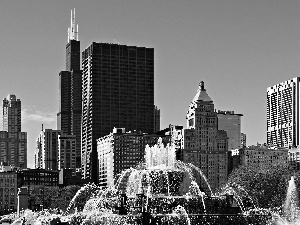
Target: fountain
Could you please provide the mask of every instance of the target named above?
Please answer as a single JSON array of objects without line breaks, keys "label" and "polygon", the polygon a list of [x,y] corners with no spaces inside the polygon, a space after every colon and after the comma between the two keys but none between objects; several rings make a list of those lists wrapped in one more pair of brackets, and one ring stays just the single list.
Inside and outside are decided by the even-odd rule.
[{"label": "fountain", "polygon": [[[246,220],[242,214],[241,200],[239,201],[232,193],[225,193],[224,195],[214,196],[205,176],[200,169],[191,164],[187,164],[176,160],[175,146],[171,145],[164,146],[160,138],[157,144],[152,147],[147,146],[145,150],[145,162],[140,164],[135,168],[128,169],[122,172],[108,188],[92,198],[88,200],[80,216],[86,218],[82,223],[115,224],[190,224],[220,224],[233,223],[242,224]],[[204,187],[199,187],[195,174],[203,180]]]},{"label": "fountain", "polygon": [[[175,155],[175,145],[170,145],[164,146],[160,138],[157,144],[152,147],[147,146],[145,150],[145,162],[140,164],[135,168],[128,169],[122,172],[108,188],[101,190],[94,185],[90,184],[82,188],[78,192],[71,201],[70,205],[64,214],[60,215],[53,213],[40,212],[40,215],[31,216],[35,221],[31,220],[30,224],[43,224],[47,221],[57,220],[71,224],[186,224],[190,225],[211,224],[247,224],[243,212],[245,208],[240,198],[236,196],[237,192],[229,191],[228,190],[217,196],[213,194],[209,184],[205,176],[200,169],[191,164],[187,164],[176,160]],[[87,191],[92,192],[82,211],[76,209],[76,200],[80,194]],[[196,175],[202,179],[205,186],[199,187]]]},{"label": "fountain", "polygon": [[300,216],[299,201],[297,192],[296,187],[294,176],[292,176],[288,184],[288,187],[285,202],[283,206],[281,215],[278,213],[273,213],[273,215],[272,224],[279,225],[296,225],[300,224]]}]

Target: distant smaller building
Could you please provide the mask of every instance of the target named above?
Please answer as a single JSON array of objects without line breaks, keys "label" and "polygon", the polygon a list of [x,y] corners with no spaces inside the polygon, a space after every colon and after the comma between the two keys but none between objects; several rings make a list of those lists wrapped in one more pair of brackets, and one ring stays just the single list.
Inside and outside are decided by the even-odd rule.
[{"label": "distant smaller building", "polygon": [[273,165],[279,163],[288,163],[288,149],[280,148],[282,149],[274,149],[267,146],[249,146],[249,147],[241,149],[239,153],[240,157],[240,161],[241,165],[248,165],[250,164],[259,166],[260,165]]},{"label": "distant smaller building", "polygon": [[239,149],[231,150],[228,153],[228,176],[235,169],[239,166],[242,165],[255,165],[259,166],[266,165],[275,165],[279,163],[282,164],[288,164],[291,159],[289,150],[285,148],[277,148],[270,146],[266,144],[261,144],[257,143],[257,145],[254,145],[247,147]]}]

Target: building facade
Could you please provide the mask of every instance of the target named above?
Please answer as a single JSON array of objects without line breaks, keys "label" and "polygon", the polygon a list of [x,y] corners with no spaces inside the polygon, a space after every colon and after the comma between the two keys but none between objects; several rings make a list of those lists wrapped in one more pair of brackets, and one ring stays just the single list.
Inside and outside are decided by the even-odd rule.
[{"label": "building facade", "polygon": [[90,46],[83,51],[82,56],[83,81],[82,110],[82,174],[84,179],[91,179],[97,182],[98,178],[98,172],[97,139],[109,134],[114,127],[123,127],[127,130],[142,130],[147,133],[153,133],[154,127],[154,49],[150,48],[93,42]]},{"label": "building facade", "polygon": [[154,132],[156,132],[160,131],[160,108],[159,110],[157,106],[155,106],[154,111]]},{"label": "building facade", "polygon": [[58,170],[65,169],[76,169],[76,136],[74,135],[67,135],[62,134],[58,135]]},{"label": "building facade", "polygon": [[267,144],[277,147],[295,148],[295,147],[299,146],[299,94],[299,88],[300,76],[295,78],[291,79],[267,88]]},{"label": "building facade", "polygon": [[230,175],[232,171],[238,167],[240,164],[241,166],[240,154],[239,150],[241,149],[229,149],[228,152],[228,164],[227,162],[228,168],[228,176]]},{"label": "building facade", "polygon": [[54,186],[58,186],[59,184],[59,171],[48,170],[42,169],[26,169],[22,170],[18,170],[17,173],[17,186],[18,188],[22,188],[28,196],[27,204],[29,209],[33,211],[39,211],[44,209],[45,202],[44,199],[44,195],[47,193],[44,193],[48,190],[44,187]]},{"label": "building facade", "polygon": [[[218,116],[214,109],[214,103],[208,95],[204,87],[204,82],[200,82],[199,88],[196,95],[190,105],[186,116],[187,122],[187,129],[184,129],[184,147],[182,155],[183,161],[186,163],[191,163],[198,167],[202,170],[208,181],[208,182],[213,190],[219,187],[227,181],[227,169],[228,139],[226,131],[218,130]],[[200,180],[202,189],[207,190],[206,184],[203,179]]]},{"label": "building facade", "polygon": [[75,23],[75,8],[74,11],[74,15],[71,10],[71,25],[68,29],[68,42],[66,46],[66,71],[61,71],[59,74],[59,111],[57,114],[57,129],[62,130],[64,134],[76,136],[76,167],[79,168],[81,167],[81,126],[82,104],[82,72],[80,69],[80,42],[78,39],[78,24],[76,30]]},{"label": "building facade", "polygon": [[58,130],[62,130],[67,134],[71,134],[71,96],[70,94],[71,90],[71,86],[70,82],[71,78],[71,72],[67,71],[61,71],[59,74],[59,111],[57,114],[57,128]]},{"label": "building facade", "polygon": [[291,170],[295,171],[299,171],[300,169],[300,149],[299,147],[297,148],[293,148],[289,149],[288,156],[289,166]]},{"label": "building facade", "polygon": [[38,169],[23,169],[19,170],[13,166],[6,166],[0,165],[0,217],[2,214],[6,214],[17,211],[18,199],[17,201],[18,193],[18,188],[25,187],[30,194],[28,197],[29,208],[33,210],[39,208],[33,206],[35,194],[31,193],[36,189],[40,189],[44,190],[44,186],[58,186],[59,182],[59,172],[50,170]]},{"label": "building facade", "polygon": [[33,187],[52,186],[58,186],[59,182],[59,171],[48,170],[44,169],[23,169],[25,170],[21,170],[17,171],[17,175],[18,182],[17,186],[20,187],[29,187],[27,186]]},{"label": "building facade", "polygon": [[0,140],[1,144],[0,151],[0,162],[3,162],[9,165],[12,165],[16,167],[25,168],[27,167],[27,133],[21,131],[21,103],[20,99],[17,99],[15,95],[11,94],[4,98],[2,106],[3,106],[3,131],[0,131]]},{"label": "building facade", "polygon": [[241,120],[242,114],[235,114],[234,111],[224,111],[218,110],[217,117],[218,115],[218,129],[226,131],[228,139],[228,150],[233,149],[240,149],[241,147]]},{"label": "building facade", "polygon": [[270,148],[267,146],[250,146],[246,148],[240,149],[239,153],[240,157],[240,161],[241,165],[255,165],[259,166],[268,165],[284,164],[288,164],[288,149],[278,149]]},{"label": "building facade", "polygon": [[245,133],[241,133],[241,148],[243,148],[247,147],[246,144],[246,134]]},{"label": "building facade", "polygon": [[37,137],[37,145],[35,155],[35,164],[36,168],[51,170],[58,170],[58,164],[59,160],[58,156],[59,152],[59,135],[61,135],[64,133],[60,130],[45,129],[40,132],[38,139]]},{"label": "building facade", "polygon": [[115,178],[124,171],[130,168],[133,168],[144,161],[145,151],[146,145],[152,146],[156,145],[159,138],[162,138],[162,143],[166,145],[166,144],[171,143],[171,135],[146,134],[141,132],[125,132],[125,128],[114,128],[112,133],[103,137],[99,138],[97,141],[97,146],[99,165],[99,185],[104,186],[108,186],[113,184]]},{"label": "building facade", "polygon": [[13,212],[17,210],[17,190],[18,192],[17,183],[17,172],[12,168],[9,169],[2,166],[0,166],[0,215],[7,214]]}]

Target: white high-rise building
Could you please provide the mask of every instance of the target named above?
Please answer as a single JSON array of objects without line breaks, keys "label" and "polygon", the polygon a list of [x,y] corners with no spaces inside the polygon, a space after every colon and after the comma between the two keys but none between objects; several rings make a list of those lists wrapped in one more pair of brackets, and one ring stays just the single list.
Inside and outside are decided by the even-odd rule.
[{"label": "white high-rise building", "polygon": [[300,76],[295,78],[291,79],[267,88],[267,144],[272,145],[276,147],[285,147],[289,148],[299,146],[299,88]]}]

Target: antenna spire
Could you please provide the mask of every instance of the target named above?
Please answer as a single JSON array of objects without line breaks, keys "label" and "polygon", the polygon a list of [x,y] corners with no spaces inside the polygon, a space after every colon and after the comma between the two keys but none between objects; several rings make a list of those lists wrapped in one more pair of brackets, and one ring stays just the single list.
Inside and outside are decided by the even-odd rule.
[{"label": "antenna spire", "polygon": [[70,40],[77,40],[78,42],[78,25],[77,23],[77,28],[76,30],[75,23],[75,7],[74,10],[74,15],[72,9],[71,11],[71,24],[69,29],[68,27],[68,42],[70,42]]}]

